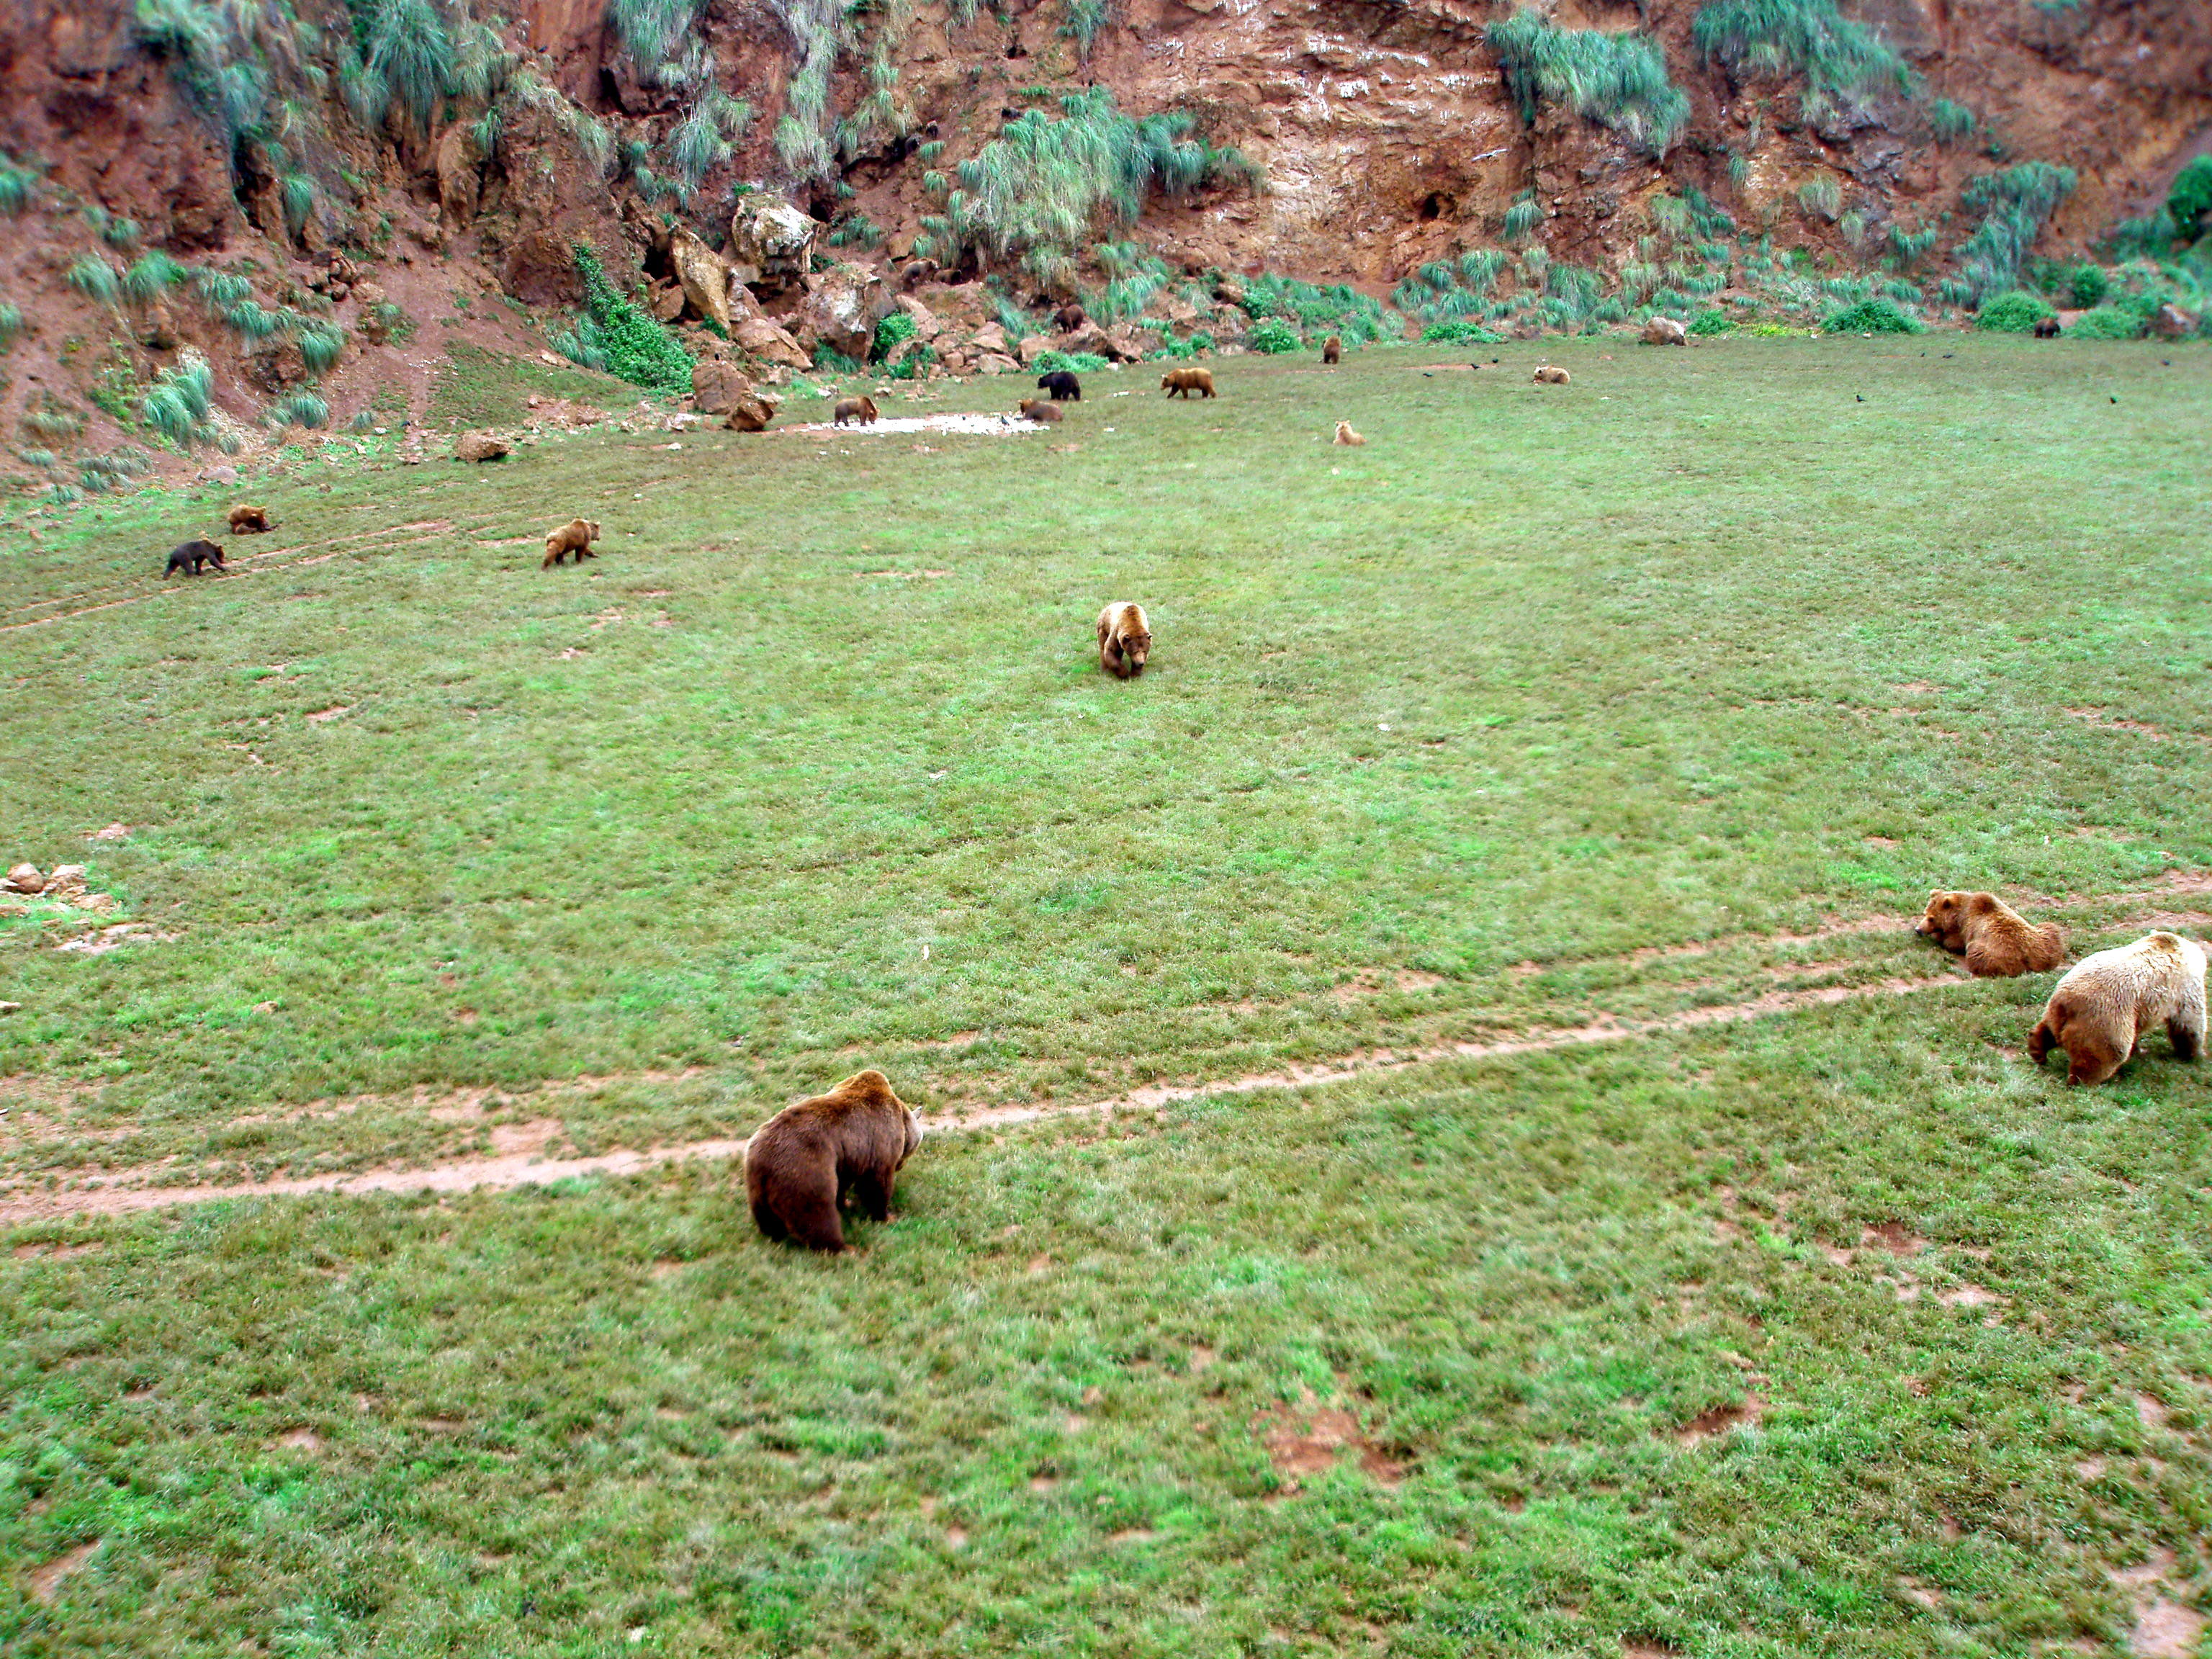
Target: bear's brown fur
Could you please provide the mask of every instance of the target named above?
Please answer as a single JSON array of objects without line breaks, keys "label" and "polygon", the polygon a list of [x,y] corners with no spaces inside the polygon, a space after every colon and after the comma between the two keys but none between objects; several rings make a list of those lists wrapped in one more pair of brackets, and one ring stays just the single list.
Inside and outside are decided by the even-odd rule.
[{"label": "bear's brown fur", "polygon": [[271,530],[273,526],[264,507],[258,505],[240,505],[229,508],[228,517],[230,530],[233,533],[263,532]]},{"label": "bear's brown fur", "polygon": [[809,1249],[837,1254],[847,1249],[839,1209],[849,1195],[873,1221],[888,1221],[895,1176],[921,1142],[924,1129],[912,1110],[896,1097],[884,1073],[872,1068],[847,1078],[829,1092],[801,1102],[777,1114],[752,1135],[744,1156],[744,1178],[751,1213],[763,1235],[775,1242],[788,1239]]},{"label": "bear's brown fur", "polygon": [[546,551],[541,568],[550,567],[562,562],[568,554],[573,552],[579,565],[585,558],[597,556],[589,544],[601,535],[599,524],[579,518],[550,532],[546,538]]},{"label": "bear's brown fur", "polygon": [[1335,365],[1340,362],[1341,350],[1341,337],[1332,333],[1323,343],[1322,359],[1324,365]]},{"label": "bear's brown fur", "polygon": [[2064,959],[2064,934],[2056,924],[2031,925],[1990,892],[1940,890],[1933,891],[1915,931],[1954,954],[1963,954],[1969,971],[1978,977],[2007,977],[2052,969]]},{"label": "bear's brown fur", "polygon": [[1123,679],[1143,674],[1152,640],[1148,618],[1141,605],[1133,602],[1111,602],[1101,611],[1097,626],[1101,668]]},{"label": "bear's brown fur", "polygon": [[1210,370],[1204,368],[1179,368],[1168,371],[1164,376],[1161,384],[1170,397],[1180,393],[1187,398],[1194,390],[1208,399],[1217,395]]},{"label": "bear's brown fur", "polygon": [[1539,367],[1534,373],[1533,380],[1538,384],[1568,385],[1571,381],[1570,373],[1563,368],[1551,366]]},{"label": "bear's brown fur", "polygon": [[1023,399],[1018,405],[1018,412],[1021,416],[1036,423],[1054,423],[1063,421],[1063,413],[1058,404],[1048,399]]},{"label": "bear's brown fur", "polygon": [[1642,344],[1686,346],[1688,337],[1686,325],[1674,319],[1655,316],[1646,320],[1641,337]]},{"label": "bear's brown fur", "polygon": [[1339,421],[1333,443],[1351,447],[1363,447],[1366,441],[1363,435],[1356,432],[1347,422]]},{"label": "bear's brown fur", "polygon": [[2068,1054],[2069,1085],[2094,1085],[2108,1079],[2132,1056],[2142,1035],[2162,1020],[2176,1057],[2185,1061],[2197,1058],[2206,1034],[2206,952],[2197,942],[2160,930],[2126,946],[2087,956],[2059,981],[2028,1040],[2028,1056],[2039,1067],[2055,1046]]},{"label": "bear's brown fur", "polygon": [[2035,339],[2059,338],[2063,333],[2063,325],[2056,316],[2039,319],[2033,326],[2033,333]]},{"label": "bear's brown fur", "polygon": [[871,396],[863,396],[841,400],[835,405],[833,424],[842,427],[849,422],[865,425],[875,423],[879,418],[879,412]]}]

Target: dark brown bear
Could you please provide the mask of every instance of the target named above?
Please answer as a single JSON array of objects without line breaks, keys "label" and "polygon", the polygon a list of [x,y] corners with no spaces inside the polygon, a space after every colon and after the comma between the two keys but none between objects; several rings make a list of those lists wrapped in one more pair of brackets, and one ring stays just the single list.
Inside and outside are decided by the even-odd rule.
[{"label": "dark brown bear", "polygon": [[225,570],[224,549],[220,545],[201,538],[179,545],[168,556],[163,576],[179,571],[189,576],[198,576],[204,565],[210,565],[217,570]]},{"label": "dark brown bear", "polygon": [[1046,392],[1053,401],[1081,401],[1082,394],[1079,380],[1077,375],[1071,371],[1060,370],[1049,372],[1041,376],[1036,383],[1038,388]]},{"label": "dark brown bear", "polygon": [[264,507],[257,505],[241,505],[230,507],[228,515],[229,529],[233,533],[261,532],[270,531],[274,527]]},{"label": "dark brown bear", "polygon": [[1969,971],[1978,977],[2009,977],[2054,969],[2066,954],[2063,931],[2054,923],[2033,926],[1990,892],[1940,890],[1933,892],[1915,932],[1954,954],[1963,954]]},{"label": "dark brown bear", "polygon": [[1194,390],[1208,399],[1217,395],[1210,369],[1191,368],[1170,370],[1164,374],[1161,385],[1170,397],[1181,393],[1187,398]]},{"label": "dark brown bear", "polygon": [[842,400],[835,405],[833,424],[842,427],[850,423],[864,425],[874,424],[879,419],[879,412],[871,396],[864,395]]},{"label": "dark brown bear", "polygon": [[839,1208],[849,1195],[872,1220],[887,1222],[896,1174],[920,1146],[924,1129],[914,1113],[896,1097],[883,1073],[872,1069],[850,1076],[830,1092],[787,1107],[754,1133],[745,1152],[744,1176],[751,1212],[762,1233],[774,1242],[789,1240],[810,1249],[836,1254],[846,1249]]},{"label": "dark brown bear", "polygon": [[2033,325],[2033,338],[2043,339],[2060,337],[2063,331],[2060,320],[2055,317],[2039,319]]},{"label": "dark brown bear", "polygon": [[1341,337],[1333,334],[1325,340],[1322,349],[1322,360],[1324,365],[1336,365],[1340,363],[1341,353]]}]

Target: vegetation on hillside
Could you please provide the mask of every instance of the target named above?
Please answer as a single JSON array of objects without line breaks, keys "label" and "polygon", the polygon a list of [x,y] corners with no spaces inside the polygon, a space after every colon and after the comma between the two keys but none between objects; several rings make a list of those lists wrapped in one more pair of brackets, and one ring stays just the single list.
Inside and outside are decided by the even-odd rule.
[{"label": "vegetation on hillside", "polygon": [[1608,128],[1635,149],[1662,158],[1680,137],[1690,114],[1687,95],[1669,79],[1661,45],[1648,34],[1559,27],[1535,11],[1518,10],[1487,27],[1484,37],[1498,56],[1508,87],[1525,121],[1533,122],[1543,103],[1558,103]]}]

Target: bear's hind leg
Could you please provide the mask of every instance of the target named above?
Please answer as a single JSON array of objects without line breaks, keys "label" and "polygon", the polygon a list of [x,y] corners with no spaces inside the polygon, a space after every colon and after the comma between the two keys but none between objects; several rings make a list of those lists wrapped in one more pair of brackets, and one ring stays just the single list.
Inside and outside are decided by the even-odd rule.
[{"label": "bear's hind leg", "polygon": [[2166,1030],[2175,1057],[2182,1061],[2193,1061],[2198,1058],[2203,1047],[2204,1034],[2202,1014],[2185,1010],[2176,1013],[2166,1022]]}]

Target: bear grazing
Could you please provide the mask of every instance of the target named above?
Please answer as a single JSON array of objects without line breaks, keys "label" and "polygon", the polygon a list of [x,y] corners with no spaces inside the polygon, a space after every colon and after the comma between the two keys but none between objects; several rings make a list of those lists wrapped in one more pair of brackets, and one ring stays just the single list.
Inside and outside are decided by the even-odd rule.
[{"label": "bear grazing", "polygon": [[752,1135],[744,1156],[744,1179],[752,1216],[763,1234],[772,1241],[792,1240],[811,1249],[836,1253],[846,1249],[840,1207],[849,1195],[873,1221],[887,1222],[895,1176],[921,1144],[924,1131],[915,1113],[896,1097],[884,1073],[870,1068],[846,1079],[829,1093],[800,1102],[776,1115]]},{"label": "bear grazing", "polygon": [[546,551],[541,568],[559,564],[572,551],[579,565],[586,557],[596,557],[589,544],[601,535],[599,523],[576,519],[549,533],[546,538]]},{"label": "bear grazing", "polygon": [[1121,678],[1141,675],[1146,665],[1152,641],[1148,618],[1141,605],[1133,602],[1111,602],[1101,611],[1097,626],[1101,667]]},{"label": "bear grazing", "polygon": [[229,528],[233,533],[263,532],[271,530],[273,526],[264,507],[257,505],[240,505],[228,509],[228,518]]},{"label": "bear grazing", "polygon": [[2033,337],[2039,339],[2060,337],[2063,331],[2060,321],[2056,316],[2040,319],[2033,325]]},{"label": "bear grazing", "polygon": [[1210,370],[1203,368],[1180,368],[1169,371],[1164,375],[1161,384],[1170,397],[1180,393],[1187,398],[1194,390],[1209,399],[1217,395]]},{"label": "bear grazing", "polygon": [[1339,421],[1333,443],[1351,447],[1364,446],[1366,441],[1363,435],[1356,432],[1347,422]]},{"label": "bear grazing", "polygon": [[2160,930],[2124,947],[2097,952],[2082,959],[2058,982],[2028,1041],[2028,1056],[2039,1067],[2055,1046],[2069,1055],[2069,1085],[2094,1085],[2107,1079],[2132,1056],[2142,1034],[2162,1020],[2176,1057],[2185,1061],[2197,1058],[2206,1032],[2206,953],[2201,944]]},{"label": "bear grazing", "polygon": [[1915,932],[1954,954],[1963,954],[1969,971],[1978,977],[2008,977],[2057,968],[2065,955],[2064,934],[2056,924],[2031,925],[1990,892],[1939,890],[1933,892]]},{"label": "bear grazing", "polygon": [[1571,380],[1567,370],[1556,367],[1547,366],[1539,368],[1534,372],[1533,380],[1538,384],[1568,385]]},{"label": "bear grazing", "polygon": [[1046,391],[1053,401],[1081,401],[1082,394],[1079,380],[1071,371],[1060,370],[1041,375],[1036,383],[1038,389]]},{"label": "bear grazing", "polygon": [[1063,420],[1063,413],[1057,404],[1042,399],[1025,399],[1019,402],[1018,412],[1022,417],[1040,424],[1058,422]]},{"label": "bear grazing", "polygon": [[1340,335],[1331,334],[1323,343],[1322,359],[1324,365],[1335,365],[1340,362],[1341,350],[1341,342]]},{"label": "bear grazing", "polygon": [[180,571],[188,575],[198,575],[204,565],[211,565],[219,571],[226,568],[223,548],[220,545],[201,538],[179,544],[169,556],[163,574],[163,580],[171,573]]},{"label": "bear grazing", "polygon": [[849,423],[872,424],[879,419],[879,412],[871,396],[863,396],[841,400],[834,406],[833,424],[842,427]]}]

